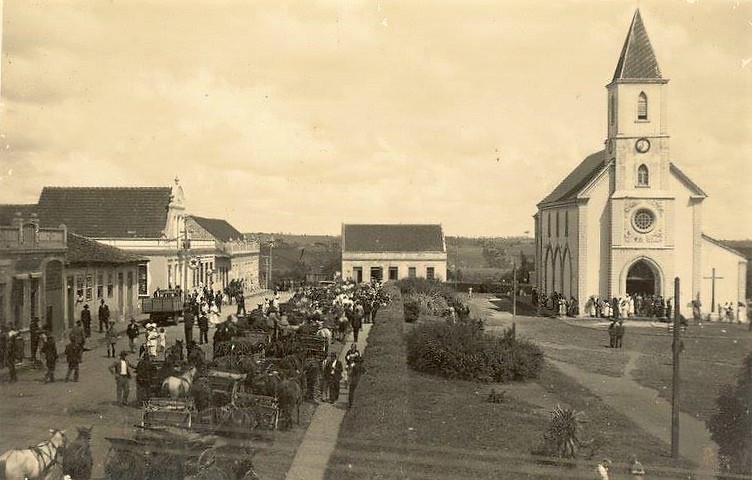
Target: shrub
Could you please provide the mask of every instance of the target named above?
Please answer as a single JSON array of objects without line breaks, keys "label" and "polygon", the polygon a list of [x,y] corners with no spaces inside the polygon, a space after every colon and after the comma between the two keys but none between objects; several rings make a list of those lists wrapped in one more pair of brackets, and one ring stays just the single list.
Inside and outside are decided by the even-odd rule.
[{"label": "shrub", "polygon": [[517,340],[510,330],[500,337],[484,333],[482,321],[468,320],[455,323],[439,321],[429,322],[416,326],[407,336],[407,362],[414,370],[450,378],[486,382],[503,382],[536,378],[543,364],[543,353],[537,345],[526,340]]},{"label": "shrub", "polygon": [[402,279],[397,284],[406,302],[410,301],[416,297],[421,305],[421,313],[434,316],[445,316],[450,306],[455,311],[456,315],[459,319],[466,319],[469,315],[469,307],[459,295],[448,285],[437,280],[429,280],[421,278]]},{"label": "shrub", "polygon": [[412,300],[404,302],[404,317],[406,322],[411,323],[415,322],[419,318],[420,312],[420,303],[416,300]]},{"label": "shrub", "polygon": [[719,445],[719,455],[722,465],[729,471],[736,474],[752,474],[752,352],[746,358],[738,375],[736,387],[725,386],[721,391],[716,401],[719,409],[708,422],[708,428],[711,433],[711,438]]}]

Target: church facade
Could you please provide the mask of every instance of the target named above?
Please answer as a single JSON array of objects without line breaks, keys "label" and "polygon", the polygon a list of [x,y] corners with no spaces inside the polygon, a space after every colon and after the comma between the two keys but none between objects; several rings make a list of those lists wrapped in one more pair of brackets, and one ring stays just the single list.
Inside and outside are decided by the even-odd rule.
[{"label": "church facade", "polygon": [[576,299],[582,314],[589,297],[612,298],[635,294],[674,297],[674,278],[679,277],[681,284],[679,305],[686,316],[691,300],[700,299],[703,313],[716,312],[718,304],[746,302],[745,280],[747,263],[743,256],[702,233],[702,207],[707,196],[701,188],[683,173],[673,161],[670,150],[668,120],[667,80],[663,77],[638,10],[634,16],[612,80],[607,86],[607,136],[604,149],[587,157],[547,196],[538,204],[535,222],[537,289],[545,295],[557,294]]}]

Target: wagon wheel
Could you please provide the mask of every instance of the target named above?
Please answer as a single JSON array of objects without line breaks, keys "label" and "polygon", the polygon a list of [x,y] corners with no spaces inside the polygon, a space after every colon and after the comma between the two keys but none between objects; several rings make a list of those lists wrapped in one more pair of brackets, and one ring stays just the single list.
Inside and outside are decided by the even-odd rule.
[{"label": "wagon wheel", "polygon": [[209,468],[213,466],[217,459],[217,453],[215,448],[211,447],[202,452],[199,457],[197,462],[198,470],[201,471]]},{"label": "wagon wheel", "polygon": [[147,467],[145,459],[141,456],[133,452],[125,451],[117,451],[111,448],[109,452],[107,460],[104,467],[105,472],[111,480],[143,480],[147,475]]}]

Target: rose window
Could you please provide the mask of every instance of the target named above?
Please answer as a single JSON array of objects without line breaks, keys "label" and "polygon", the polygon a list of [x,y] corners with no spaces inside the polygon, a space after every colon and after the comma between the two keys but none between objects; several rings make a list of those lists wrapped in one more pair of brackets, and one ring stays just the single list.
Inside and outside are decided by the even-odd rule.
[{"label": "rose window", "polygon": [[633,218],[633,225],[636,230],[643,233],[649,232],[653,228],[655,221],[655,216],[652,211],[645,209],[639,209],[635,214]]}]

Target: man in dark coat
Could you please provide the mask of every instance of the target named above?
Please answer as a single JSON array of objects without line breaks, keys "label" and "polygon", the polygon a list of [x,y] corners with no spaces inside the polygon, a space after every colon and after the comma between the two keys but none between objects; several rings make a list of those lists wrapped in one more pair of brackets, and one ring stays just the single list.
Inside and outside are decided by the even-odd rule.
[{"label": "man in dark coat", "polygon": [[66,383],[70,380],[71,373],[73,373],[73,382],[79,382],[79,367],[82,355],[82,349],[80,345],[72,340],[66,347],[65,350],[66,359],[68,363],[68,369],[66,375]]},{"label": "man in dark coat", "polygon": [[36,356],[39,347],[40,339],[42,332],[40,325],[39,317],[35,317],[30,321],[29,330],[30,336],[31,360],[32,364],[36,364],[37,360]]},{"label": "man in dark coat", "polygon": [[85,335],[84,330],[82,326],[82,321],[77,321],[75,326],[71,330],[69,334],[69,340],[75,343],[80,349],[82,353],[85,345]]},{"label": "man in dark coat", "polygon": [[357,357],[351,370],[351,376],[349,380],[348,407],[352,406],[354,396],[354,392],[361,377],[364,372],[364,369],[362,361],[362,357]]},{"label": "man in dark coat", "polygon": [[363,319],[363,315],[358,314],[357,308],[354,316],[353,314],[350,322],[353,330],[353,336],[354,342],[358,342],[359,331],[361,330],[362,326]]},{"label": "man in dark coat", "polygon": [[206,314],[202,312],[199,317],[198,321],[199,331],[199,344],[208,343],[208,337],[209,323],[208,318]]},{"label": "man in dark coat", "polygon": [[107,329],[109,325],[110,313],[109,307],[105,303],[104,299],[100,299],[100,305],[98,311],[99,333],[103,333]]},{"label": "man in dark coat", "polygon": [[85,337],[88,338],[91,336],[91,324],[92,320],[91,315],[88,304],[85,304],[81,313],[81,320]]},{"label": "man in dark coat", "polygon": [[342,362],[337,359],[337,353],[331,353],[331,359],[328,365],[329,393],[329,403],[336,403],[339,397],[340,385],[342,376],[343,366]]},{"label": "man in dark coat", "polygon": [[152,390],[157,373],[157,369],[153,363],[152,363],[149,355],[145,355],[139,362],[136,369],[136,376],[137,398],[139,404],[143,404],[144,401],[152,397],[154,393]]},{"label": "man in dark coat", "polygon": [[184,305],[184,310],[183,314],[184,320],[184,334],[186,346],[193,341],[192,336],[195,319],[194,307],[191,302],[186,302]]},{"label": "man in dark coat", "polygon": [[129,323],[126,329],[126,334],[129,340],[129,346],[131,353],[136,353],[135,344],[135,340],[139,337],[140,333],[140,329],[134,318],[131,318]]},{"label": "man in dark coat", "polygon": [[236,297],[237,309],[236,316],[240,316],[242,310],[242,314],[245,315],[247,314],[245,306],[245,300],[244,295],[241,291],[240,293],[238,293]]},{"label": "man in dark coat", "polygon": [[56,363],[58,356],[55,340],[51,334],[46,334],[44,342],[41,349],[41,352],[44,356],[47,369],[44,379],[45,383],[54,382],[54,375],[56,367]]}]

